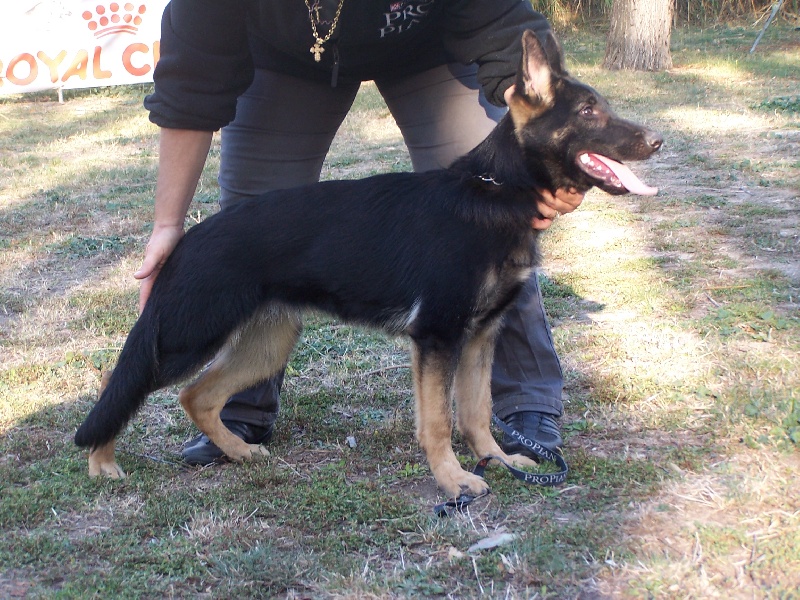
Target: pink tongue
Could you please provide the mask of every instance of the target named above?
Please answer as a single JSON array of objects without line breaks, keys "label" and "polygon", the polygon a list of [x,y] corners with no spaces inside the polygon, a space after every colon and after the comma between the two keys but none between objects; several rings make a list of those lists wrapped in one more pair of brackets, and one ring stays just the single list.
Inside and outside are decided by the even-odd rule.
[{"label": "pink tongue", "polygon": [[635,194],[648,196],[657,194],[658,188],[648,186],[641,181],[628,167],[609,158],[598,154],[590,154],[591,158],[606,165],[616,176],[628,191]]}]

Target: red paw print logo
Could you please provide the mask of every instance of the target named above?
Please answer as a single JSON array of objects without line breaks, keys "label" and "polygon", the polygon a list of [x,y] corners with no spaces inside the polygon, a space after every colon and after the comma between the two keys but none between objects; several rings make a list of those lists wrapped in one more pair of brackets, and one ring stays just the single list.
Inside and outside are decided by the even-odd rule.
[{"label": "red paw print logo", "polygon": [[82,16],[87,23],[89,30],[93,31],[96,38],[121,33],[135,33],[142,22],[142,16],[146,11],[146,6],[142,4],[137,7],[131,2],[121,4],[113,2],[106,6],[99,4],[94,11],[83,11]]}]

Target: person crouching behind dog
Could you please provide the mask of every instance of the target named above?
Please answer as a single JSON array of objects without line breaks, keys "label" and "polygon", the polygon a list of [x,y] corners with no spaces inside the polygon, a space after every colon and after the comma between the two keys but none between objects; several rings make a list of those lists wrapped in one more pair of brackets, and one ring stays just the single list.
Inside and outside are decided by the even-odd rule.
[{"label": "person crouching behind dog", "polygon": [[[543,35],[551,28],[545,18],[521,0],[303,0],[266,1],[171,0],[162,17],[161,55],[154,74],[155,90],[143,101],[152,121],[160,127],[159,160],[153,229],[137,279],[141,280],[140,309],[144,306],[158,272],[184,233],[185,218],[210,148],[213,132],[221,129],[220,204],[223,208],[268,191],[317,182],[333,138],[351,107],[361,82],[373,80],[402,133],[416,172],[445,167],[482,141],[505,112],[505,99],[520,61],[520,36],[526,28]],[[563,413],[562,395],[563,379],[534,272],[507,315],[496,345],[492,382],[493,409],[499,418],[528,438],[555,452],[563,446],[558,420]],[[279,409],[282,374],[230,398],[220,415],[225,425],[246,443],[259,444],[270,440]],[[543,218],[534,220],[531,227],[545,230],[557,215],[574,211],[584,197],[573,190],[542,190],[538,208]],[[191,465],[211,464],[224,454],[202,433],[185,444],[181,455]],[[532,454],[506,434],[501,445],[506,454]]]}]

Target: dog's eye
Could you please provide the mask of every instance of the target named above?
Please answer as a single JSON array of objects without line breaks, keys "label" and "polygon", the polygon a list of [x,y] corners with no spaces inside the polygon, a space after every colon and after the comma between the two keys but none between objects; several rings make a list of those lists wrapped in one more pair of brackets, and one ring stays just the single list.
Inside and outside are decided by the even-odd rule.
[{"label": "dog's eye", "polygon": [[589,105],[582,107],[579,113],[582,116],[586,117],[590,117],[594,115],[594,110],[593,106]]}]

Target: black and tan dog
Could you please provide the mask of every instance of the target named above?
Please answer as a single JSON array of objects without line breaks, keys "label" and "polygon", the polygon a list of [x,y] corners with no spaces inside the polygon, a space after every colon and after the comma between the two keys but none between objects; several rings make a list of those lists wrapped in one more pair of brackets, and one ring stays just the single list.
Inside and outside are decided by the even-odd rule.
[{"label": "black and tan dog", "polygon": [[[522,36],[523,58],[509,112],[485,141],[447,169],[417,174],[385,174],[358,181],[334,181],[270,193],[226,209],[190,229],[168,259],[98,401],[74,437],[77,445],[90,447],[90,475],[125,476],[114,459],[115,438],[152,391],[188,377],[217,355],[200,378],[180,392],[180,402],[193,421],[230,459],[244,460],[262,451],[231,434],[218,417],[227,397],[270,377],[285,365],[301,330],[300,312],[314,309],[412,338],[417,437],[439,486],[451,497],[487,491],[485,480],[462,469],[452,449],[452,397],[456,399],[457,425],[476,456],[505,456],[491,434],[490,374],[495,336],[502,316],[537,263],[536,232],[530,225],[536,214],[537,189],[575,188],[584,192],[595,185],[610,193],[655,193],[618,162],[647,158],[661,146],[661,137],[648,129],[618,118],[595,90],[571,78],[563,68],[560,50],[552,35],[542,42],[528,31]],[[529,459],[515,455],[509,462],[530,465]]]}]

